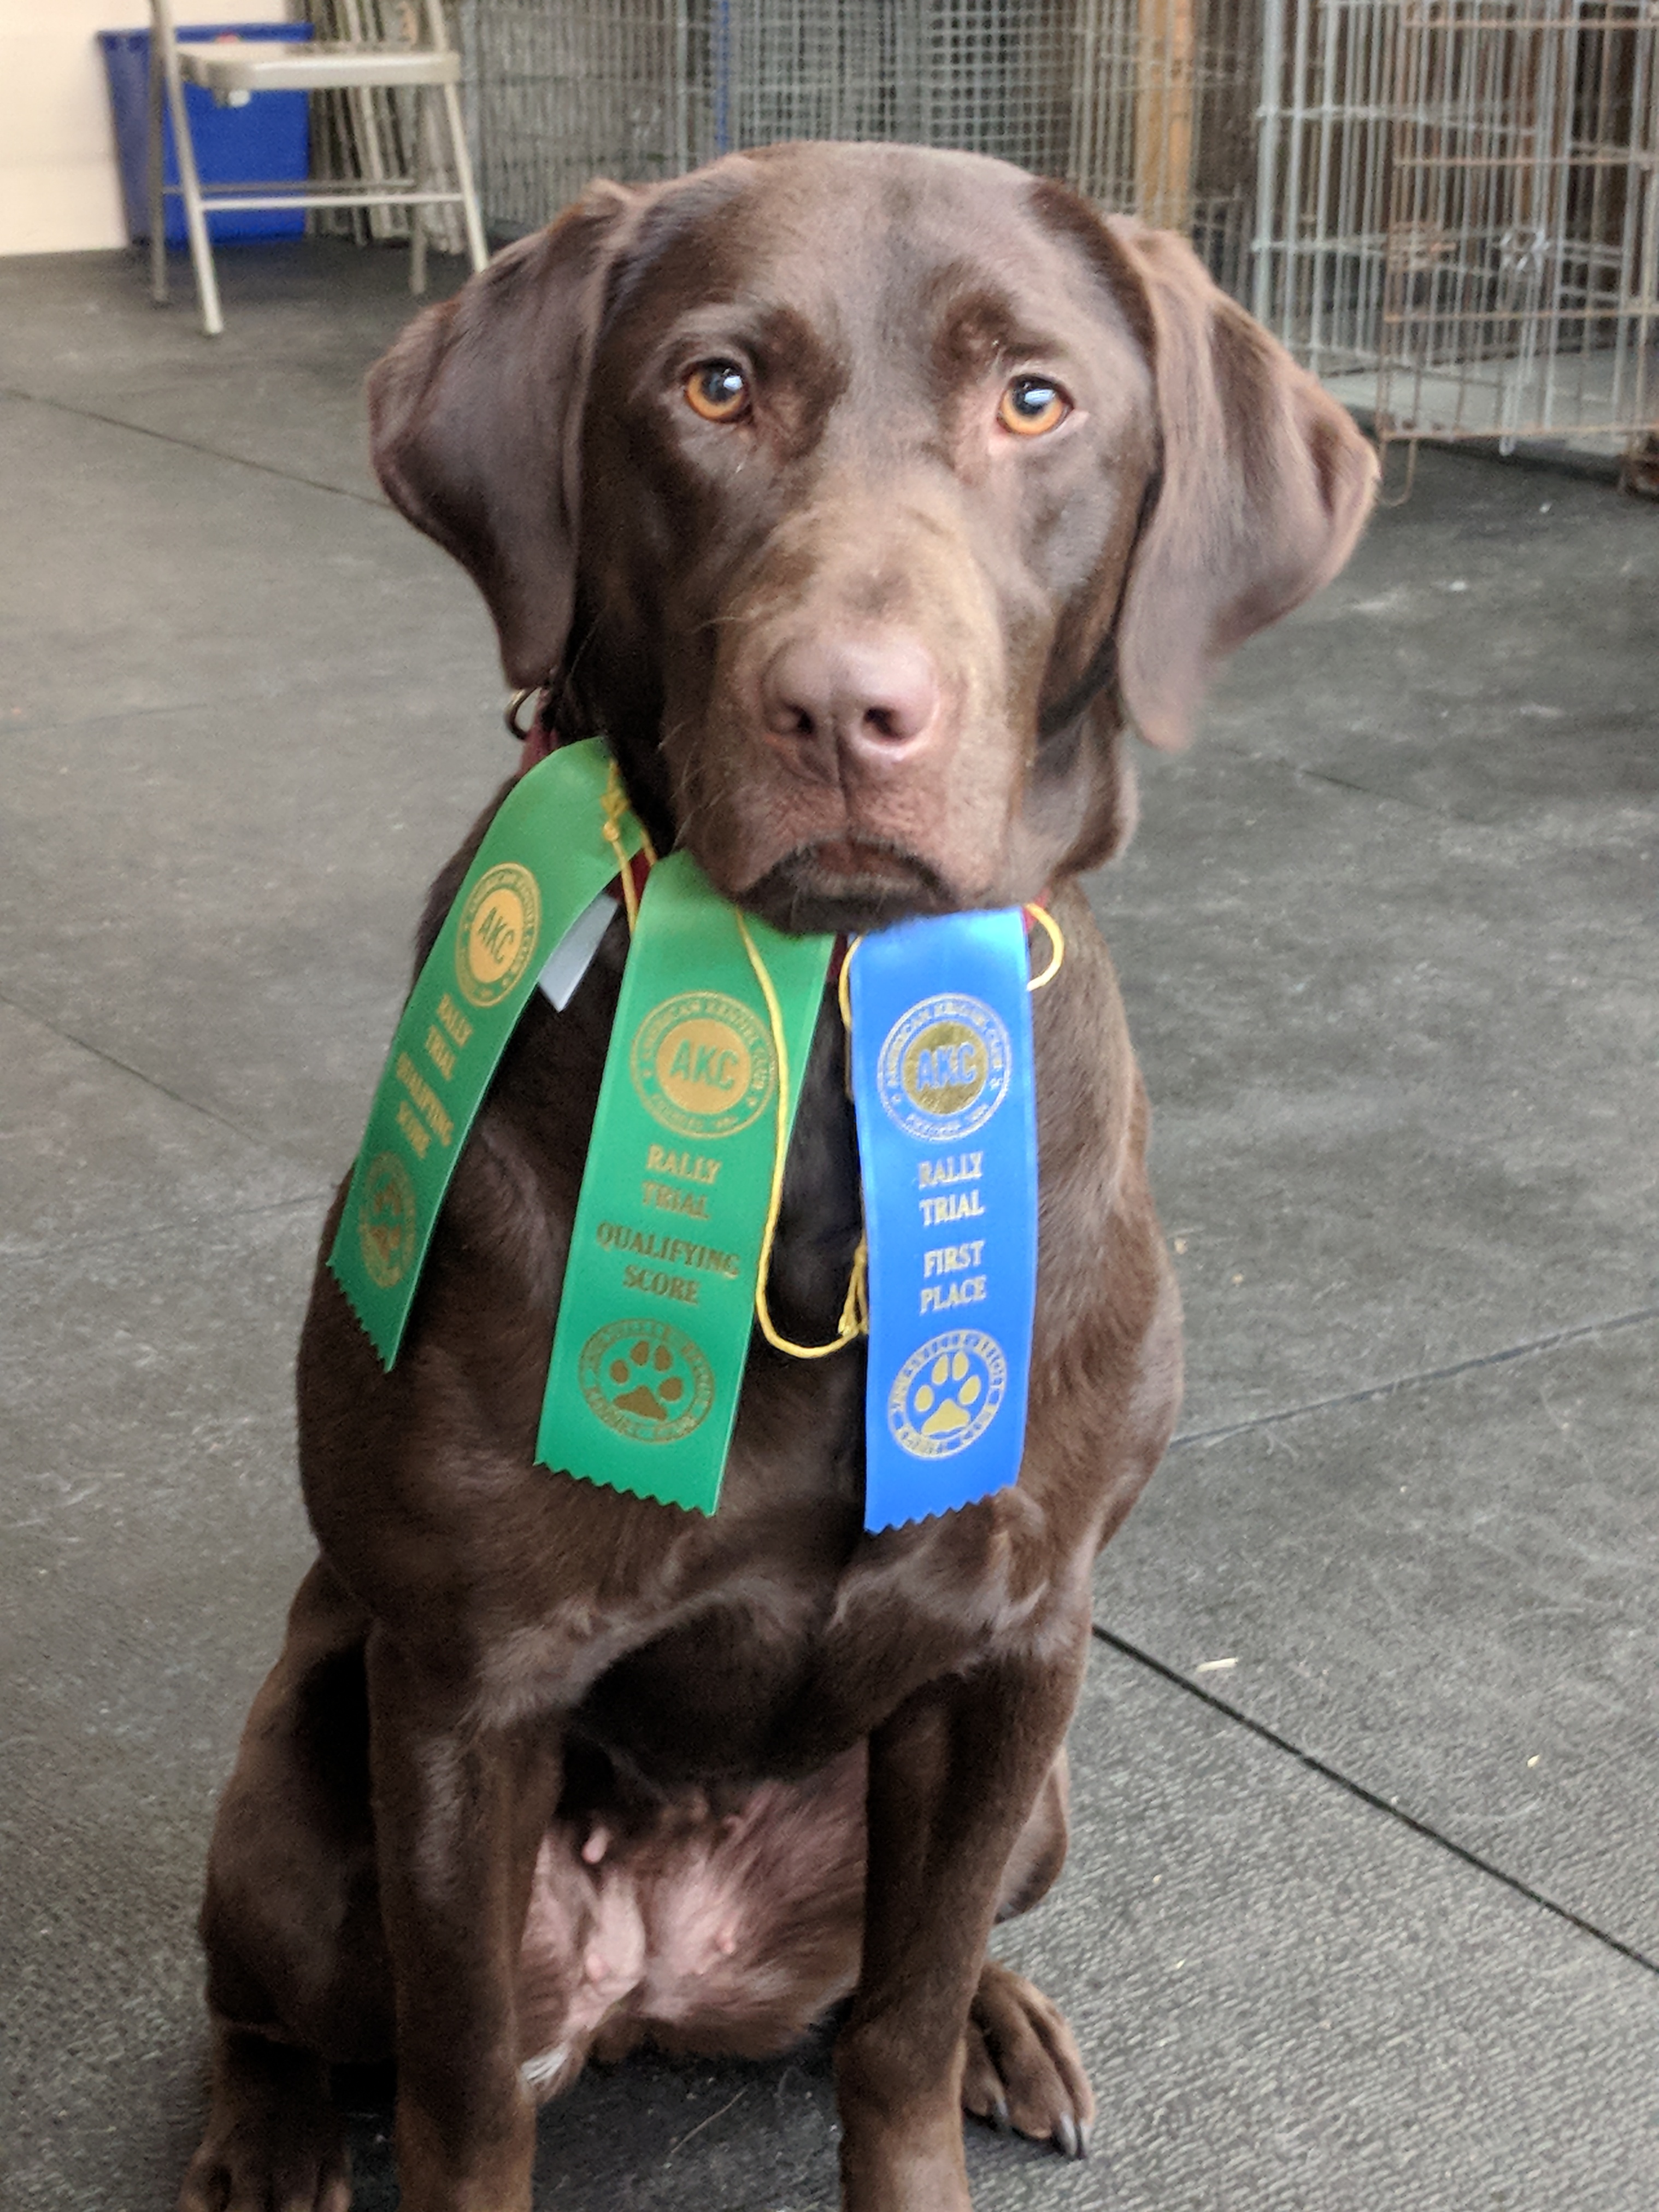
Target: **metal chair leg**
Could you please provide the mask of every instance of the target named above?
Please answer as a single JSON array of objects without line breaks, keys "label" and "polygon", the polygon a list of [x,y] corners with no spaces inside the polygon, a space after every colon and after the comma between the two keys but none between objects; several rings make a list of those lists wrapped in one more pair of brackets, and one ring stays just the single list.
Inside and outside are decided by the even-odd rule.
[{"label": "metal chair leg", "polygon": [[464,219],[470,260],[475,273],[485,267],[489,256],[468,150],[459,88],[453,83],[441,87],[447,122],[457,185],[462,197]]},{"label": "metal chair leg", "polygon": [[223,326],[215,270],[203,204],[178,53],[173,40],[170,7],[163,3],[154,9],[155,33],[161,41],[168,105],[173,121],[175,150],[186,225],[205,334],[210,337],[222,334]]},{"label": "metal chair leg", "polygon": [[[415,190],[425,190],[433,173],[429,102],[428,88],[417,88],[413,94],[413,170]],[[410,275],[411,295],[422,295],[427,289],[427,210],[416,204],[409,209],[410,251]]]},{"label": "metal chair leg", "polygon": [[154,304],[163,307],[168,302],[163,151],[163,69],[159,39],[153,31],[149,48],[148,77],[148,134],[147,150],[151,295]]}]

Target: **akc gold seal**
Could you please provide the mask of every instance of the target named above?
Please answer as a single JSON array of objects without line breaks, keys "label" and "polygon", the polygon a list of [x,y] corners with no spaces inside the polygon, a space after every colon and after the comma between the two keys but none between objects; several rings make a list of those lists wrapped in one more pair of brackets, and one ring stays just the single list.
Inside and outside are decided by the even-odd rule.
[{"label": "akc gold seal", "polygon": [[963,993],[932,995],[912,1006],[889,1031],[878,1056],[876,1076],[878,1092],[888,1114],[907,1135],[935,1144],[954,1143],[979,1129],[990,1119],[1008,1091],[1012,1065],[1012,1044],[1007,1028],[992,1006]]},{"label": "akc gold seal", "polygon": [[507,995],[521,977],[535,948],[540,922],[540,896],[535,877],[522,866],[509,861],[489,869],[474,887],[465,905],[458,927],[455,957],[458,983],[465,997],[475,1006],[489,1007]]},{"label": "akc gold seal", "polygon": [[775,1057],[769,1040],[754,1012],[739,1000],[720,992],[684,993],[659,1004],[638,1028],[630,1054],[630,1071],[640,1100],[656,1121],[679,1135],[706,1139],[730,1135],[752,1124],[772,1098],[775,1079]]},{"label": "akc gold seal", "polygon": [[414,1257],[417,1243],[417,1203],[412,1178],[402,1158],[392,1152],[378,1153],[364,1171],[357,1214],[357,1232],[363,1266],[372,1282],[382,1289],[392,1289],[400,1281]]}]

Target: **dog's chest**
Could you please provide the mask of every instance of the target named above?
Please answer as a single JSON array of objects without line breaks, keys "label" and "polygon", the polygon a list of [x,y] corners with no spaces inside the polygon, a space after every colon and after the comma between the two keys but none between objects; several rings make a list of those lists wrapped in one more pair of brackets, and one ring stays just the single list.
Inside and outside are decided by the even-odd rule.
[{"label": "dog's chest", "polygon": [[742,1782],[811,1772],[879,1725],[919,1684],[971,1662],[1007,1635],[1026,1632],[1055,1595],[1036,1502],[1011,1491],[980,1507],[873,1539],[854,1535],[837,1555],[829,1541],[752,1558],[708,1580],[705,1595],[594,1680],[574,1716],[578,1729],[647,1779],[670,1788],[726,1778]]},{"label": "dog's chest", "polygon": [[720,1778],[753,1779],[776,1763],[778,1741],[809,1692],[821,1648],[820,1607],[810,1591],[773,1583],[764,1587],[755,1582],[711,1603],[690,1620],[651,1638],[597,1680],[575,1717],[578,1729],[641,1778],[669,1789]]}]

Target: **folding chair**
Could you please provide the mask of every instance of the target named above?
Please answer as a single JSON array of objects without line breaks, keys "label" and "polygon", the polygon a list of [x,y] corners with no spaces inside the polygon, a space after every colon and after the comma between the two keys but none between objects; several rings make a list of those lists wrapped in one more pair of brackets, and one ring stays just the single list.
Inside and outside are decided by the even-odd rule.
[{"label": "folding chair", "polygon": [[[206,216],[210,211],[287,208],[460,207],[472,268],[482,269],[489,257],[465,141],[459,92],[460,58],[448,46],[441,0],[422,0],[427,40],[419,46],[224,40],[180,43],[171,0],[150,0],[153,26],[149,92],[149,172],[152,296],[161,305],[168,297],[163,200],[167,193],[181,196],[205,334],[219,335],[223,326]],[[252,182],[202,186],[195,159],[185,95],[185,83],[201,86],[222,103],[240,105],[259,91],[410,88],[417,96],[413,174],[348,181]],[[447,190],[429,182],[430,103],[435,97],[442,111],[457,187]],[[419,215],[411,215],[410,288],[417,295],[425,289],[426,236]],[[179,183],[166,186],[162,173],[162,104],[164,96],[172,117]]]}]

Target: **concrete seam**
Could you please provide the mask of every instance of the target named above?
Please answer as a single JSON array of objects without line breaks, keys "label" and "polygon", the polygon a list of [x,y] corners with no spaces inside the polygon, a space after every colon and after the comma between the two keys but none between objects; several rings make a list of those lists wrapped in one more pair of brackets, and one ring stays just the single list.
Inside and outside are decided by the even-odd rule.
[{"label": "concrete seam", "polygon": [[1154,1674],[1318,1776],[1540,1908],[1649,1972],[1659,1976],[1659,1961],[1565,1905],[1319,1758],[1135,1644],[1095,1623],[1091,1632],[1097,1641]]},{"label": "concrete seam", "polygon": [[[97,1255],[200,1226],[204,1217],[201,1210],[169,1218],[159,1215],[129,1230],[104,1236],[65,1234],[46,1244],[0,1245],[0,1260],[22,1267],[66,1255]],[[249,1205],[234,1205],[213,1212],[213,1223],[245,1223],[295,1210],[325,1207],[333,1194],[334,1186],[319,1188],[287,1198]]]},{"label": "concrete seam", "polygon": [[306,1164],[273,1143],[262,1133],[246,1129],[213,1107],[180,1093],[147,1072],[85,1037],[51,1022],[34,1009],[5,993],[0,993],[0,1003],[106,1064],[130,1075],[187,1110],[211,1120],[246,1143],[276,1158],[302,1166]]},{"label": "concrete seam", "polygon": [[1271,766],[1285,773],[1293,780],[1315,781],[1334,789],[1382,805],[1403,809],[1410,815],[1455,823],[1466,828],[1488,830],[1504,826],[1485,816],[1469,813],[1401,792],[1380,789],[1329,769],[1301,762],[1283,752],[1233,740],[1220,732],[1212,732],[1206,739],[1210,750],[1227,752],[1232,758],[1257,766]]},{"label": "concrete seam", "polygon": [[1559,1347],[1571,1342],[1659,1319],[1659,1305],[1650,1305],[1623,1314],[1564,1327],[1532,1340],[1434,1369],[1415,1372],[1383,1382],[1206,1430],[1180,1433],[1172,1438],[1168,1449],[1212,1443],[1317,1413],[1370,1402]]},{"label": "concrete seam", "polygon": [[389,503],[383,498],[282,469],[115,416],[15,386],[0,386],[0,396],[30,403],[149,438],[240,467],[391,513]]},{"label": "concrete seam", "polygon": [[1444,805],[1434,804],[1400,793],[1382,791],[1328,769],[1291,762],[1279,756],[1270,756],[1299,778],[1322,782],[1326,786],[1373,800],[1396,805],[1437,820],[1457,823],[1466,827],[1487,830],[1498,827],[1483,816],[1474,815]]}]

